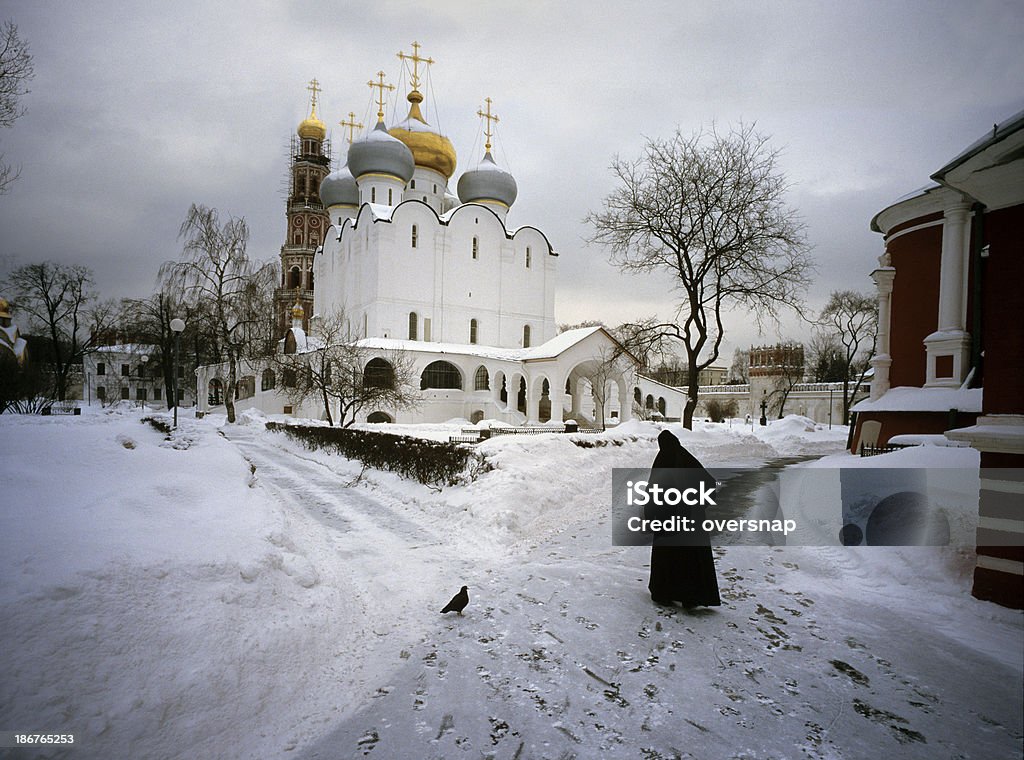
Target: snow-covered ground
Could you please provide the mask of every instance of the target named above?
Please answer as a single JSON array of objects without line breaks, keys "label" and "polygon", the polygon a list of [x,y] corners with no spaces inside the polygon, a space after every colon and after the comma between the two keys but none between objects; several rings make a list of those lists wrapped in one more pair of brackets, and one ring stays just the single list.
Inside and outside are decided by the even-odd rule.
[{"label": "snow-covered ground", "polygon": [[[651,465],[659,427],[635,422],[587,439],[604,445],[579,448],[566,435],[502,436],[477,446],[493,467],[470,484],[436,491],[322,452],[309,452],[280,434],[266,432],[257,413],[230,427],[217,418],[185,421],[170,442],[129,411],[60,418],[0,416],[0,673],[0,731],[75,733],[76,748],[37,754],[81,758],[454,758],[711,758],[1020,757],[1022,737],[1022,615],[970,597],[971,554],[952,548],[731,547],[715,549],[724,605],[711,611],[653,607],[646,589],[649,549],[610,545],[611,468]],[[782,456],[835,454],[826,464],[861,464],[841,452],[847,434],[792,417],[765,428],[706,424],[678,435],[707,465],[757,465]],[[962,467],[972,453],[898,452],[872,462],[935,466],[941,456]],[[463,617],[437,613],[463,583],[472,600]],[[460,424],[403,431],[444,439]],[[8,750],[12,757],[33,757],[34,750]]]}]

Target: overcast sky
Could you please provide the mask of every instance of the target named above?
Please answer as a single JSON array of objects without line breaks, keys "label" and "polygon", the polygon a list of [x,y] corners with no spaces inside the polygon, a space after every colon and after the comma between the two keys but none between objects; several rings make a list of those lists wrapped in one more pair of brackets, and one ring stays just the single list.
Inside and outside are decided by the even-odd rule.
[{"label": "overcast sky", "polygon": [[[14,20],[34,57],[36,76],[24,101],[28,112],[10,129],[0,131],[0,149],[23,173],[0,203],[0,270],[47,259],[89,266],[104,297],[150,295],[160,263],[180,255],[177,229],[193,201],[245,218],[251,227],[250,255],[275,259],[285,235],[283,191],[289,138],[308,110],[307,80],[316,76],[323,88],[320,116],[332,127],[336,161],[344,142],[338,122],[351,110],[369,127],[375,120],[367,81],[381,69],[397,84],[401,65],[395,54],[416,39],[433,59],[426,116],[451,138],[459,155],[456,176],[480,159],[482,142],[477,110],[489,95],[500,118],[496,158],[516,176],[520,195],[509,216],[510,226],[533,225],[544,231],[559,254],[558,322],[599,319],[612,323],[672,310],[671,282],[661,276],[624,276],[608,263],[607,252],[584,243],[590,231],[582,220],[612,188],[611,159],[637,157],[645,138],[751,121],[783,151],[782,168],[794,185],[789,201],[806,222],[819,273],[807,303],[817,310],[834,288],[874,289],[869,277],[882,248],[881,237],[868,229],[873,214],[916,186],[986,131],[1024,106],[1024,3],[1009,2],[620,2],[605,8],[594,2],[514,3],[483,0],[420,2],[52,2],[0,2],[0,18]],[[807,329],[790,322],[760,334],[745,315],[734,315],[728,322],[723,364],[736,346],[806,335]],[[403,99],[398,112],[388,108],[388,124],[408,111]]]}]

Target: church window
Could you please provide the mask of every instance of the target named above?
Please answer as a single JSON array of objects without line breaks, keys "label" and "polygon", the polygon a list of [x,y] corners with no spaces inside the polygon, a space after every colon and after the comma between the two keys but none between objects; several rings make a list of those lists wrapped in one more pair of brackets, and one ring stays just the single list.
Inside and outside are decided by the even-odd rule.
[{"label": "church window", "polygon": [[523,347],[526,348],[530,346],[531,330],[529,325],[524,325],[523,332]]},{"label": "church window", "polygon": [[427,196],[423,196],[422,200],[425,204],[427,201]]},{"label": "church window", "polygon": [[462,389],[461,375],[458,369],[447,361],[440,360],[428,364],[421,375],[421,390],[430,389]]},{"label": "church window", "polygon": [[97,376],[105,376],[105,363],[99,362],[97,365]]},{"label": "church window", "polygon": [[125,387],[121,388],[121,399],[124,400],[128,400],[129,398],[129,389],[128,387]]},{"label": "church window", "polygon": [[374,358],[365,365],[363,372],[363,388],[370,388],[394,389],[395,385],[395,374],[393,366],[386,360],[382,358]]},{"label": "church window", "polygon": [[532,259],[531,248],[527,246],[526,251],[525,260],[525,264],[526,268],[531,268],[531,263]]},{"label": "church window", "polygon": [[436,195],[437,191],[437,186],[435,183],[433,186],[433,191]]},{"label": "church window", "polygon": [[476,345],[478,336],[478,324],[476,318],[470,320],[470,325],[469,342]]},{"label": "church window", "polygon": [[418,225],[413,224],[411,228],[411,248],[417,248],[418,244]]},{"label": "church window", "polygon": [[410,189],[415,189],[416,187],[416,182],[414,178],[410,183]]},{"label": "church window", "polygon": [[282,371],[282,381],[285,388],[294,388],[296,383],[296,377],[294,369],[289,368]]},{"label": "church window", "polygon": [[430,318],[424,318],[423,323],[423,340],[428,342],[431,341],[431,322]]},{"label": "church window", "polygon": [[408,340],[417,340],[417,334],[418,320],[416,312],[410,312],[408,320]]},{"label": "church window", "polygon": [[374,187],[375,188],[371,188],[371,203],[375,203],[376,201],[376,188]]},{"label": "church window", "polygon": [[666,410],[667,406],[665,398],[659,396],[657,403],[657,407],[658,411],[662,416],[666,416]]},{"label": "church window", "polygon": [[157,401],[161,400],[162,396],[162,389],[159,387],[155,387],[154,390],[154,400],[158,400]]},{"label": "church window", "polygon": [[389,188],[388,191],[388,204],[391,205],[393,201],[393,192],[391,188]]},{"label": "church window", "polygon": [[261,378],[261,391],[267,391],[275,389],[276,379],[274,371],[268,368],[263,371]]},{"label": "church window", "polygon": [[300,232],[296,232],[293,237],[293,244],[297,246],[301,244],[302,240],[301,239],[301,234]]},{"label": "church window", "polygon": [[289,283],[288,287],[291,289],[296,289],[301,287],[301,269],[297,266],[295,266],[290,269],[289,278]]},{"label": "church window", "polygon": [[654,410],[654,396],[649,394],[645,400],[645,408],[649,410]]},{"label": "church window", "polygon": [[143,387],[138,387],[136,390],[136,400],[141,401],[147,401],[147,389]]},{"label": "church window", "polygon": [[642,404],[642,394],[640,388],[636,387],[634,390],[634,401],[638,406]]},{"label": "church window", "polygon": [[103,402],[106,398],[106,386],[99,386],[96,390],[97,399]]},{"label": "church window", "polygon": [[485,366],[481,365],[476,371],[474,377],[474,390],[478,391],[489,390],[489,378],[487,370]]},{"label": "church window", "polygon": [[477,237],[474,237],[472,241],[472,259],[478,259],[479,251],[479,242]]},{"label": "church window", "polygon": [[130,376],[130,365],[126,364],[121,364],[121,375],[125,377]]}]

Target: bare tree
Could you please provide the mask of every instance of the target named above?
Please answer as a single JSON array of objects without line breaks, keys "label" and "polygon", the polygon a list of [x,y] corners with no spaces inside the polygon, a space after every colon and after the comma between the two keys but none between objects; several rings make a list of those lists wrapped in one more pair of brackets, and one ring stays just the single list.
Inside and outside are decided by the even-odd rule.
[{"label": "bare tree", "polygon": [[20,267],[10,274],[8,281],[13,297],[13,307],[29,318],[29,328],[43,333],[51,344],[54,393],[58,400],[66,400],[68,391],[69,376],[76,365],[81,363],[83,353],[94,345],[96,340],[114,320],[117,308],[113,301],[98,302],[93,289],[93,275],[86,267],[44,262]]},{"label": "bare tree", "polygon": [[[204,330],[209,333],[209,323],[195,306],[187,302],[176,283],[170,282],[162,285],[157,292],[145,299],[126,299],[122,305],[123,318],[122,329],[135,342],[155,346],[157,350],[157,356],[152,357],[151,366],[161,374],[168,410],[178,402],[173,396],[175,387],[181,394],[190,375],[185,368],[191,365],[193,370],[200,363],[213,363],[219,359],[216,340],[207,340],[203,334]],[[170,326],[171,320],[181,318],[187,324],[180,341],[187,348],[195,336],[200,339],[195,342],[204,349],[204,353],[194,357],[190,360],[179,357],[178,382],[174,382],[175,335]]]},{"label": "bare tree", "polygon": [[744,349],[736,348],[733,354],[732,364],[730,365],[728,382],[731,384],[744,384],[749,382],[749,351]]},{"label": "bare tree", "polygon": [[847,369],[843,359],[843,348],[837,337],[832,333],[819,328],[813,331],[808,348],[807,364],[810,378],[815,382],[841,382],[847,375]]},{"label": "bare tree", "polygon": [[363,410],[384,408],[395,410],[409,408],[419,400],[413,358],[409,353],[398,350],[382,353],[361,344],[344,312],[336,312],[315,321],[316,336],[306,337],[305,345],[293,345],[286,335],[284,353],[275,355],[273,361],[282,377],[283,392],[295,406],[311,401],[322,403],[328,424],[347,427],[353,424]]},{"label": "bare tree", "polygon": [[843,372],[843,417],[847,420],[853,398],[865,380],[870,367],[869,360],[874,351],[878,322],[876,297],[851,291],[833,291],[819,318],[821,329],[835,338],[841,348],[840,360]]},{"label": "bare tree", "polygon": [[618,379],[624,376],[633,361],[627,357],[627,350],[620,344],[610,347],[602,347],[597,356],[594,368],[587,377],[591,385],[592,396],[595,403],[595,424],[599,424],[602,430],[606,429],[606,420],[612,392]]},{"label": "bare tree", "polygon": [[795,385],[803,381],[805,370],[804,350],[802,345],[794,341],[787,341],[775,346],[776,363],[773,368],[774,380],[774,388],[768,397],[777,405],[777,419],[782,419],[784,415],[785,405]]},{"label": "bare tree", "polygon": [[272,264],[254,262],[248,258],[246,248],[249,236],[248,226],[243,218],[228,217],[222,224],[218,210],[193,203],[180,229],[179,237],[184,243],[182,258],[179,262],[167,262],[160,268],[163,287],[182,293],[185,300],[204,316],[218,344],[220,360],[229,364],[225,401],[228,423],[235,422],[235,399],[238,363],[242,358],[264,354],[267,314],[272,314],[272,298],[275,270]]},{"label": "bare tree", "polygon": [[[32,57],[28,49],[28,44],[19,37],[17,27],[12,21],[6,21],[0,29],[0,127],[9,128],[26,110],[20,103],[21,97],[29,92],[27,84],[34,76]],[[3,161],[4,156],[0,155],[0,195],[4,194],[20,174],[20,170]]]},{"label": "bare tree", "polygon": [[752,126],[743,125],[723,135],[713,128],[687,137],[678,132],[668,140],[648,139],[643,155],[633,162],[615,158],[611,167],[620,184],[603,202],[603,210],[587,215],[596,232],[590,240],[609,247],[614,261],[625,271],[667,271],[673,275],[680,299],[675,319],[644,325],[642,331],[683,343],[689,374],[683,424],[689,429],[697,402],[699,372],[717,360],[723,335],[722,310],[731,306],[747,307],[759,323],[766,317],[775,318],[781,308],[792,308],[802,313],[802,294],[809,283],[811,265],[802,223],[785,202],[787,182],[777,166],[779,154]]}]

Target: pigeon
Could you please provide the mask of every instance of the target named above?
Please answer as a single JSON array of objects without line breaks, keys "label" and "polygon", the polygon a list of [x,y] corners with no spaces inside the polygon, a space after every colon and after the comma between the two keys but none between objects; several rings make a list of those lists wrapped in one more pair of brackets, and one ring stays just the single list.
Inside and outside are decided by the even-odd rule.
[{"label": "pigeon", "polygon": [[461,617],[462,611],[469,603],[468,587],[464,585],[461,589],[441,611],[442,614],[453,611],[457,612]]}]

